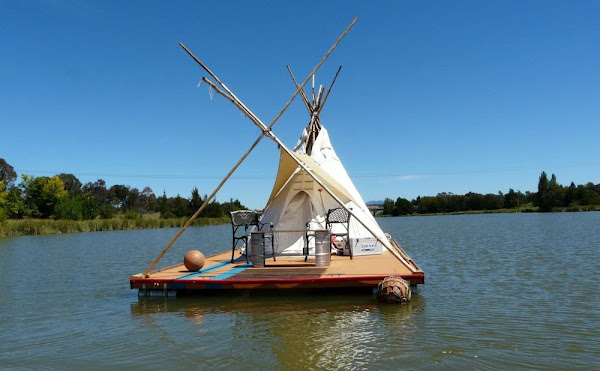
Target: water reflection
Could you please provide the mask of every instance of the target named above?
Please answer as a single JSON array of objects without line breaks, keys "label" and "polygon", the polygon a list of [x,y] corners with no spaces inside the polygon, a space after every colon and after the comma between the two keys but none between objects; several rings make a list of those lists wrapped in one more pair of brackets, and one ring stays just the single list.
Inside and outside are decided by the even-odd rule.
[{"label": "water reflection", "polygon": [[[164,333],[164,326],[173,326],[172,317],[183,319],[178,325],[180,332],[183,328],[188,334],[192,334],[197,345],[195,356],[206,352],[209,343],[205,337],[210,337],[215,341],[230,343],[225,349],[239,349],[243,355],[244,364],[270,364],[298,368],[324,368],[331,369],[363,367],[382,357],[387,360],[384,364],[388,364],[389,358],[398,358],[410,352],[417,330],[412,316],[425,310],[425,299],[416,295],[410,303],[400,306],[379,304],[372,295],[363,293],[338,295],[324,294],[286,293],[256,294],[245,292],[240,294],[218,295],[206,297],[164,298],[142,298],[131,304],[131,312],[134,317],[142,318],[145,326],[158,327],[152,331]],[[216,359],[223,358],[225,354],[219,354]],[[229,323],[228,327],[223,327],[222,323]],[[178,342],[182,340],[169,339]]]}]

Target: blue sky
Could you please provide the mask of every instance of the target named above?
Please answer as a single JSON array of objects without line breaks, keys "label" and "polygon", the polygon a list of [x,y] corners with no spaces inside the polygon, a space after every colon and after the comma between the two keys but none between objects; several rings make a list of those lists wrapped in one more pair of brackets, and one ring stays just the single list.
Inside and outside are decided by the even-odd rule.
[{"label": "blue sky", "polygon": [[[465,192],[535,191],[541,170],[556,174],[560,184],[600,183],[600,1],[429,1],[358,2],[100,1],[0,1],[0,153],[18,172],[42,176],[63,172],[76,174],[83,183],[102,178],[110,185],[123,184],[139,188],[149,186],[158,194],[189,196],[194,186],[209,194],[260,133],[236,108],[217,95],[211,100],[206,84],[196,87],[204,73],[177,44],[183,42],[221,78],[264,122],[270,122],[295,90],[285,68],[288,63],[300,81],[305,77],[355,16],[360,16],[356,25],[317,74],[317,82],[328,86],[340,64],[344,67],[321,116],[337,152],[365,200]],[[271,189],[278,158],[277,146],[265,138],[216,197],[221,202],[235,197],[251,208],[263,208]],[[274,132],[291,147],[309,118],[299,98],[274,126]]]}]

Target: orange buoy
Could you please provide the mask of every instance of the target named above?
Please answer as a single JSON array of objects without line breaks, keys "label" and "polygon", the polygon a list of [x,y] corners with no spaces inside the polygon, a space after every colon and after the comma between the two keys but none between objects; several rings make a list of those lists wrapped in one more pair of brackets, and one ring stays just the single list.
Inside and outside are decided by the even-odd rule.
[{"label": "orange buoy", "polygon": [[184,256],[184,264],[187,269],[191,271],[195,272],[199,270],[204,266],[205,262],[205,257],[201,251],[195,250],[191,250]]},{"label": "orange buoy", "polygon": [[380,302],[385,303],[391,303],[400,304],[405,303],[409,301],[411,297],[411,290],[409,282],[399,277],[389,276],[391,277],[387,277],[379,283],[377,291],[377,298]]}]

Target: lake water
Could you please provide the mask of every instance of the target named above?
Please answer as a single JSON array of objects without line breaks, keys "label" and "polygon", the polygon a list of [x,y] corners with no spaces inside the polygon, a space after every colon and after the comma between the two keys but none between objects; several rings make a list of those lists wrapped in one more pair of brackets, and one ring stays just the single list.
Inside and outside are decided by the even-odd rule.
[{"label": "lake water", "polygon": [[[426,283],[407,306],[380,305],[371,294],[302,294],[277,293],[270,295],[243,294],[177,298],[139,298],[129,287],[129,275],[144,271],[176,231],[172,229],[140,231],[109,232],[0,239],[0,272],[3,280],[0,295],[0,369],[65,369],[220,369],[405,369],[456,368],[524,369],[539,368],[600,368],[600,212],[585,213],[507,214],[389,218],[378,219],[384,230],[392,234],[426,273]],[[225,249],[230,241],[230,226],[220,226],[189,229],[160,265],[178,263],[189,249],[196,248],[210,254]]]}]

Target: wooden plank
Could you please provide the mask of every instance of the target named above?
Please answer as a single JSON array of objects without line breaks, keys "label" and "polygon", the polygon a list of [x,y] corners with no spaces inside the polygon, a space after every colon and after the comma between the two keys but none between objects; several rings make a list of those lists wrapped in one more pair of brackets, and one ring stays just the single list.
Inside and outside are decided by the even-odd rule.
[{"label": "wooden plank", "polygon": [[272,268],[259,268],[247,269],[231,277],[231,279],[239,280],[256,279],[282,279],[305,278],[318,278],[322,277],[327,268],[307,267],[300,268],[296,267],[297,268],[280,268],[276,269]]}]

